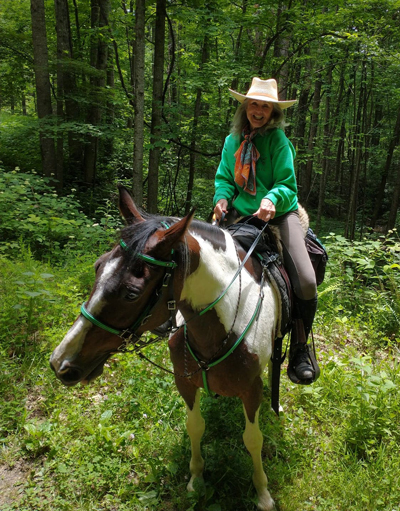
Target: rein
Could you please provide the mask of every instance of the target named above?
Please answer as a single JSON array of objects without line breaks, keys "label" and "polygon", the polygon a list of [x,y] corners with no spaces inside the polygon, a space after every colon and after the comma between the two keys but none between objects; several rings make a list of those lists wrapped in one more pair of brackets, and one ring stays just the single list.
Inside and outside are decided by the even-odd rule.
[{"label": "rein", "polygon": [[[179,265],[173,260],[174,250],[171,251],[171,261],[159,260],[139,252],[136,256],[149,264],[165,267],[165,273],[160,285],[156,289],[143,311],[133,325],[125,329],[118,329],[105,324],[93,316],[86,308],[86,302],[81,305],[81,314],[94,325],[119,337],[123,340],[122,344],[117,348],[116,352],[133,352],[164,371],[179,377],[190,378],[201,370],[205,392],[210,395],[207,379],[207,371],[220,363],[230,356],[241,343],[252,324],[258,317],[263,299],[264,272],[261,279],[259,296],[255,310],[247,325],[232,347],[222,356],[215,360],[215,356],[222,349],[233,329],[236,319],[236,314],[232,327],[214,357],[207,361],[203,361],[198,358],[190,346],[188,339],[187,324],[196,317],[200,317],[213,308],[226,294],[241,272],[257,245],[268,224],[266,223],[260,231],[237,270],[230,283],[225,289],[213,302],[190,318],[178,327],[170,326],[164,335],[184,327],[185,345],[192,356],[200,367],[192,373],[178,374],[149,360],[140,350],[159,341],[163,337],[159,337],[145,341],[136,334],[137,329],[145,324],[151,316],[154,309],[162,298],[164,291],[172,285],[174,269]],[[171,288],[169,290],[170,298],[167,302],[168,310],[176,315],[176,301],[173,297]],[[128,252],[129,248],[121,238],[120,247]],[[167,230],[170,226],[165,222],[161,223]],[[240,300],[240,294],[239,296],[238,307]]]}]

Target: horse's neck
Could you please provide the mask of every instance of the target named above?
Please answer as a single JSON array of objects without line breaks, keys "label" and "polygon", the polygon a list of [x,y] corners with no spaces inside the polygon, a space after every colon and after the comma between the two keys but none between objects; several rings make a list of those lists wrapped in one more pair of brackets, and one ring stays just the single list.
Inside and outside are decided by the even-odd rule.
[{"label": "horse's neck", "polygon": [[[238,277],[230,285],[239,265],[238,257],[232,237],[227,232],[219,240],[219,244],[205,233],[201,235],[195,232],[190,234],[200,249],[193,259],[195,264],[183,283],[180,298],[179,308],[186,322],[192,347],[200,354],[206,357],[215,353],[215,348],[221,345],[228,332],[232,331],[232,338],[228,344],[239,337],[250,324],[257,308],[260,295],[260,288],[255,278],[244,268]],[[261,313],[256,322],[246,335],[246,343],[252,352],[259,354],[262,365],[266,363],[271,353],[272,336],[276,330],[277,320],[279,314],[277,297],[267,282],[264,286],[264,297]],[[208,312],[200,316],[201,311],[216,300],[226,290],[227,290],[221,299],[216,302]]]},{"label": "horse's neck", "polygon": [[[224,243],[216,244],[215,241],[210,241],[201,235],[194,233],[192,235],[199,247],[199,252],[196,256],[198,263],[197,267],[186,278],[182,288],[181,299],[185,301],[194,311],[199,311],[215,300],[229,285],[238,267],[238,257],[232,237],[224,233]],[[235,284],[231,287],[237,287]]]}]

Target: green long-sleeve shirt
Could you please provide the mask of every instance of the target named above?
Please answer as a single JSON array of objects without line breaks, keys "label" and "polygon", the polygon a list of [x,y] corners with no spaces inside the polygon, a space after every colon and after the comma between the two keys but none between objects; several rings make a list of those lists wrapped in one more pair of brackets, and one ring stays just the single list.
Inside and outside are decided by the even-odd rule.
[{"label": "green long-sleeve shirt", "polygon": [[[215,177],[215,188],[214,205],[221,199],[227,199],[229,206],[233,205],[240,215],[249,215],[257,211],[263,198],[269,198],[276,207],[276,217],[297,209],[297,187],[294,168],[295,149],[282,130],[278,129],[270,129],[263,135],[258,134],[254,137],[253,142],[261,155],[256,164],[256,195],[252,195],[246,192],[234,182],[234,176],[235,161],[234,155],[243,140],[243,136],[239,139],[231,134],[226,138],[222,153],[221,161]],[[237,195],[232,204],[235,193]]]}]

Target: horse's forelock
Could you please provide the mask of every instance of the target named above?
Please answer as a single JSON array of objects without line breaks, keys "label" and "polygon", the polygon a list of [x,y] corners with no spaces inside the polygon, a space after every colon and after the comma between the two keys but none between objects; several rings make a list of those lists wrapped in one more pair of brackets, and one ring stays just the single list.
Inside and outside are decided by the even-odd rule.
[{"label": "horse's forelock", "polygon": [[155,233],[158,229],[165,228],[164,223],[171,225],[177,221],[169,217],[150,216],[147,213],[145,222],[136,222],[129,225],[120,231],[120,238],[124,241],[127,246],[126,256],[128,259],[128,264],[134,263],[138,254],[143,252],[146,244],[151,235]]}]

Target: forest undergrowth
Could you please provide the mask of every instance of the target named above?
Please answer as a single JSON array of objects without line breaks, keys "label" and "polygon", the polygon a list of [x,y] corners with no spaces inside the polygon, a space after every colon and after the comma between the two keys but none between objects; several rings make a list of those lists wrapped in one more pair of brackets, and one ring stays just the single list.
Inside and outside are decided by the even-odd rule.
[{"label": "forest undergrowth", "polygon": [[[94,276],[93,263],[111,244],[118,221],[103,210],[95,222],[84,219],[76,203],[65,201],[69,214],[62,230],[63,209],[53,212],[50,227],[45,228],[46,213],[41,213],[38,197],[30,197],[19,182],[2,190],[9,195],[20,191],[27,201],[20,201],[21,214],[33,228],[5,233],[3,223],[0,255],[0,407],[0,511],[146,511],[246,511],[255,509],[255,492],[251,481],[252,463],[241,439],[245,421],[239,399],[202,397],[206,429],[202,444],[206,465],[204,482],[192,494],[186,492],[189,470],[190,447],[185,428],[185,407],[173,383],[173,377],[129,354],[111,357],[102,376],[88,386],[62,387],[48,365],[49,356],[79,313],[79,307],[90,291]],[[260,422],[264,438],[263,461],[278,511],[400,511],[400,463],[398,453],[400,400],[399,393],[400,243],[396,230],[378,239],[371,235],[352,243],[339,234],[329,233],[322,237],[330,256],[325,282],[319,289],[319,309],[313,333],[322,375],[312,386],[294,386],[282,366],[281,403],[284,411],[278,419],[270,409],[267,376]],[[148,348],[146,354],[158,363],[169,366],[167,342]],[[83,220],[83,237],[75,222]],[[37,218],[28,215],[34,203]],[[0,212],[7,209],[0,197]]]}]

